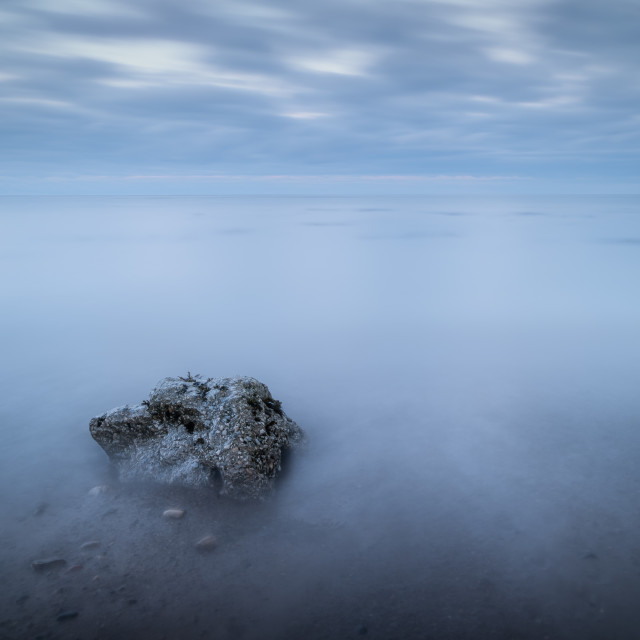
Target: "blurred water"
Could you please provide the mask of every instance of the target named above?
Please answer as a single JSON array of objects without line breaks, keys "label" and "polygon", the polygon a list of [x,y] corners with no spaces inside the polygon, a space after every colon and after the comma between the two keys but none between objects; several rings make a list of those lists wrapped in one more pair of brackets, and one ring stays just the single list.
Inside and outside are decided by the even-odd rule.
[{"label": "blurred water", "polygon": [[[7,509],[21,516],[52,496],[102,483],[109,470],[106,457],[88,435],[88,419],[114,406],[141,401],[161,377],[198,373],[208,376],[250,375],[263,381],[310,437],[311,449],[280,485],[278,508],[302,522],[349,527],[354,553],[385,553],[408,572],[412,561],[402,548],[466,557],[467,567],[485,557],[496,576],[526,576],[527,583],[556,594],[584,577],[574,565],[590,554],[611,556],[609,585],[624,574],[623,586],[599,591],[609,610],[634,615],[626,599],[639,584],[640,545],[633,533],[640,523],[639,419],[640,329],[640,197],[399,198],[79,197],[0,199],[0,333],[2,341],[0,368],[0,495]],[[6,527],[5,542],[29,534],[29,524]],[[591,609],[602,618],[600,599]]]}]

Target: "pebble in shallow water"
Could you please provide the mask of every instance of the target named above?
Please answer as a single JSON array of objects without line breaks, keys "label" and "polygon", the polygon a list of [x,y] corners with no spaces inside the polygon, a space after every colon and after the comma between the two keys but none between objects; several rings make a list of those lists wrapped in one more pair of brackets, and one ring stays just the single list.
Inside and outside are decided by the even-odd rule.
[{"label": "pebble in shallow water", "polygon": [[88,541],[82,544],[80,548],[80,549],[84,551],[94,549],[100,547],[101,543],[102,542],[98,540],[94,540],[92,541]]},{"label": "pebble in shallow water", "polygon": [[64,611],[57,616],[57,620],[60,621],[64,621],[72,619],[77,617],[78,616],[78,612],[74,611]]},{"label": "pebble in shallow water", "polygon": [[218,541],[216,537],[212,535],[207,535],[197,541],[195,546],[198,550],[205,551],[209,551],[214,549],[217,547]]},{"label": "pebble in shallow water", "polygon": [[78,563],[70,566],[65,572],[66,574],[75,572],[80,571],[83,569],[83,564]]},{"label": "pebble in shallow water", "polygon": [[40,572],[58,569],[66,565],[66,560],[62,558],[46,558],[48,559],[36,560],[32,561],[32,568],[36,571],[40,571]]},{"label": "pebble in shallow water", "polygon": [[167,519],[178,519],[183,517],[186,511],[182,509],[168,509],[163,512],[163,517]]}]

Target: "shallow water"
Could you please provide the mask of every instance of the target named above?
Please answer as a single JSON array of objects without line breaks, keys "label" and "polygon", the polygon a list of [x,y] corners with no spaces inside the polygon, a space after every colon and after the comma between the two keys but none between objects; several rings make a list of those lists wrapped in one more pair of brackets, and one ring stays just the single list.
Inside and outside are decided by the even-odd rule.
[{"label": "shallow water", "polygon": [[[0,610],[0,635],[8,637],[239,637],[628,638],[640,623],[635,599],[640,585],[639,508],[640,380],[640,197],[416,198],[153,198],[0,198],[1,331],[0,394],[0,494],[4,508],[0,557],[7,585]],[[273,500],[258,507],[236,506],[207,493],[165,487],[117,485],[104,454],[88,435],[88,419],[112,407],[142,401],[159,378],[190,372],[209,376],[248,375],[261,379],[311,438],[309,452],[294,459]],[[57,554],[84,566],[75,573],[34,574],[30,561]],[[205,557],[193,550],[193,541],[208,531],[219,536],[219,548]],[[185,520],[168,524],[159,516],[168,505],[187,508]],[[90,539],[101,539],[100,549],[88,555],[78,548]],[[108,483],[113,491],[92,499],[87,491]],[[79,616],[60,622],[55,617],[65,609]]]}]

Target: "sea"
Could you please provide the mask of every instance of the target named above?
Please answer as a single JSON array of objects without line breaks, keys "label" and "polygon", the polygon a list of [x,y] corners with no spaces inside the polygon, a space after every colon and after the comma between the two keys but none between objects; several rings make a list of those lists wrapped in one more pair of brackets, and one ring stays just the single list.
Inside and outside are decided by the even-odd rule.
[{"label": "sea", "polygon": [[[399,197],[153,196],[0,197],[0,566],[4,584],[0,601],[0,638],[235,638],[630,639],[640,632],[640,196],[450,196]],[[120,484],[105,454],[89,434],[89,419],[114,407],[142,402],[160,379],[190,374],[208,377],[249,376],[262,380],[309,437],[307,450],[291,458],[270,501],[237,505],[203,490]],[[51,572],[34,571],[33,560],[63,557],[67,565]],[[203,556],[193,543],[207,532],[219,538],[218,548]],[[169,507],[187,509],[182,521],[169,523],[160,516]]]}]

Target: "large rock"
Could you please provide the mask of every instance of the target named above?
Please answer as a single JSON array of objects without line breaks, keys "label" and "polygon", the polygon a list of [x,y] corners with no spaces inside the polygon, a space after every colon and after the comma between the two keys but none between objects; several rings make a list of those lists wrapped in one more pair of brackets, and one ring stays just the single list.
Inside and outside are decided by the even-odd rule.
[{"label": "large rock", "polygon": [[90,421],[90,432],[116,465],[122,479],[149,478],[165,482],[204,486],[221,482],[221,493],[236,498],[262,498],[271,491],[274,479],[280,470],[283,451],[300,444],[305,439],[302,430],[283,412],[280,402],[274,399],[265,385],[254,379],[246,377],[207,379],[189,374],[186,378],[165,378],[153,389],[148,400],[134,407],[126,406],[114,409]]}]

